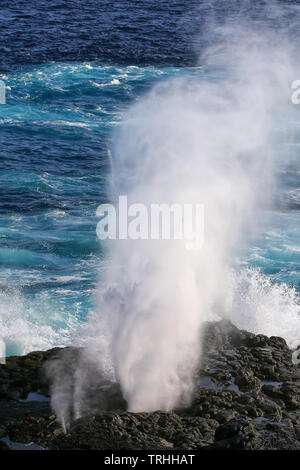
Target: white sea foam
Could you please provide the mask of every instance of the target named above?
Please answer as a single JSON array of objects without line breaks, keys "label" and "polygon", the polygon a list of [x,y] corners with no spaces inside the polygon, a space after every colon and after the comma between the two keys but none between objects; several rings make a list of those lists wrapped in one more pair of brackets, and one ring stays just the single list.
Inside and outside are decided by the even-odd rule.
[{"label": "white sea foam", "polygon": [[273,282],[269,277],[263,274],[257,269],[244,269],[236,272],[229,276],[228,291],[229,295],[226,312],[222,311],[222,315],[229,319],[238,327],[257,334],[264,334],[268,336],[279,336],[283,337],[291,348],[296,348],[300,343],[300,301],[299,294],[296,289],[284,283]]},{"label": "white sea foam", "polygon": [[113,78],[110,82],[106,83],[101,83],[93,82],[93,85],[97,87],[105,87],[113,85],[119,85],[121,83],[119,79],[115,78]]},{"label": "white sea foam", "polygon": [[76,323],[76,319],[68,318],[64,318],[64,327],[58,328],[55,324],[55,317],[60,314],[55,312],[55,303],[51,301],[50,296],[46,293],[42,294],[31,300],[25,297],[20,289],[7,288],[5,292],[0,292],[0,335],[6,346],[6,355],[16,354],[21,355],[36,350],[45,350],[57,346],[63,346],[69,343],[72,332]]}]

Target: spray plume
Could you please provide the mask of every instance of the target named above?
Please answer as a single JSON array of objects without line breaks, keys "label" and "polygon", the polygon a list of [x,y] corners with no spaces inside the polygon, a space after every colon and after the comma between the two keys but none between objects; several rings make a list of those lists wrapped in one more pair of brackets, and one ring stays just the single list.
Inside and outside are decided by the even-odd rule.
[{"label": "spray plume", "polygon": [[[106,243],[106,257],[97,294],[97,311],[90,313],[87,323],[80,332],[85,366],[79,367],[68,401],[73,400],[77,418],[83,413],[82,404],[86,402],[92,376],[101,376],[119,382],[130,411],[170,410],[189,401],[193,388],[193,373],[201,352],[200,332],[204,322],[225,316],[233,318],[233,305],[246,308],[239,296],[236,272],[236,259],[247,245],[248,240],[262,229],[265,210],[272,202],[277,162],[274,127],[277,114],[287,103],[294,74],[291,49],[284,35],[274,34],[260,23],[253,28],[235,23],[212,27],[211,22],[205,34],[219,39],[217,44],[206,49],[200,61],[202,66],[197,77],[174,78],[155,87],[129,110],[116,136],[113,152],[114,188],[113,201],[120,195],[127,195],[129,203],[205,204],[205,243],[200,251],[187,251],[183,241],[115,240]],[[54,379],[53,392],[54,408],[61,417],[67,413],[57,394]]]}]

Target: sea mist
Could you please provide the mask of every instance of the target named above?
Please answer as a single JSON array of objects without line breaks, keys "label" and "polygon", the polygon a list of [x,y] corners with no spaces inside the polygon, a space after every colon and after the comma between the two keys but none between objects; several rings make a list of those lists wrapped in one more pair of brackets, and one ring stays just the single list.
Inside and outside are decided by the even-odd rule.
[{"label": "sea mist", "polygon": [[[94,377],[101,376],[119,382],[130,411],[170,410],[189,401],[193,390],[193,373],[201,355],[201,328],[205,321],[227,317],[246,328],[248,319],[251,329],[253,321],[246,314],[255,310],[257,329],[259,305],[249,310],[240,294],[239,257],[251,239],[263,232],[267,209],[272,205],[277,166],[276,127],[278,116],[290,102],[290,85],[295,76],[291,48],[284,35],[276,34],[261,22],[252,27],[230,22],[220,27],[210,25],[205,32],[212,38],[218,38],[218,43],[206,48],[199,61],[198,74],[162,81],[130,108],[115,136],[112,152],[112,178],[109,196],[111,201],[116,203],[120,195],[126,195],[129,203],[203,204],[205,212],[203,247],[198,251],[187,251],[184,241],[111,240],[104,243],[105,260],[102,264],[97,296],[97,309],[89,314],[88,322],[78,333],[79,343],[84,346],[82,363],[90,366],[79,367],[67,401],[72,401],[76,418],[86,410],[88,389]],[[53,382],[53,407],[61,419],[71,419],[65,399],[61,401],[61,381]],[[282,295],[281,308],[296,299]],[[273,286],[264,283],[269,296]],[[299,317],[293,313],[293,329]]]}]

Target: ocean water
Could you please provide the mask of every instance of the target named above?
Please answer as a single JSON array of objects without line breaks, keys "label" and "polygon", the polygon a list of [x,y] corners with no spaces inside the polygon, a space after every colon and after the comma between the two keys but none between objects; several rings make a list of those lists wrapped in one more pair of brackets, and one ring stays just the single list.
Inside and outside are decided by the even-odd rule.
[{"label": "ocean water", "polygon": [[[0,78],[7,85],[6,105],[0,105],[0,327],[7,355],[69,344],[74,331],[85,321],[89,311],[95,309],[95,290],[101,276],[102,250],[96,235],[96,210],[99,204],[107,201],[106,184],[110,169],[108,154],[117,128],[128,108],[159,82],[181,76],[200,81],[204,78],[216,81],[223,72],[205,67],[197,60],[199,48],[204,47],[205,37],[200,33],[204,13],[196,14],[201,3],[172,0],[168,2],[144,1],[70,1],[67,8],[64,1],[20,1],[15,6],[4,0],[1,7],[0,23],[5,24],[0,36]],[[285,333],[285,324],[299,315],[298,295],[300,286],[300,160],[300,109],[288,105],[283,115],[278,118],[280,160],[278,166],[277,202],[268,212],[268,220],[263,234],[253,240],[238,262],[248,270],[253,305],[263,305],[263,311],[276,310],[275,333]],[[256,15],[261,2],[254,2],[253,10],[247,14]],[[224,5],[215,13],[221,17],[226,8],[225,1]]]}]

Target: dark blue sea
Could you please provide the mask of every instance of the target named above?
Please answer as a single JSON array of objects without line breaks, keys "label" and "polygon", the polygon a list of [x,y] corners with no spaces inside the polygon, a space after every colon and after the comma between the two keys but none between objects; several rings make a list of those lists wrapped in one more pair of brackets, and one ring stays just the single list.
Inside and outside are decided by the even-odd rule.
[{"label": "dark blue sea", "polygon": [[[18,0],[14,2],[2,0],[0,15],[0,78],[6,84],[6,104],[0,106],[0,331],[7,346],[7,355],[68,344],[73,331],[84,322],[89,311],[95,307],[95,291],[99,277],[98,272],[104,255],[96,235],[96,208],[107,200],[106,181],[110,170],[108,152],[124,113],[157,83],[179,75],[201,80],[201,74],[210,75],[209,68],[203,69],[199,58],[208,41],[203,28],[207,16],[214,10],[214,17],[222,24],[229,7],[232,14],[260,20],[261,2],[244,2],[221,2],[208,2],[181,0],[158,1],[154,0],[67,0]],[[276,205],[270,209],[272,216],[264,233],[252,242],[243,258],[243,264],[267,277],[263,288],[253,279],[253,289],[265,289],[269,282],[276,287],[269,292],[272,309],[277,309],[284,323],[299,313],[298,297],[300,282],[300,237],[299,233],[300,211],[300,108],[284,118],[290,136],[282,145],[282,159]],[[270,21],[275,28],[300,14],[296,9],[279,18],[274,15]],[[290,23],[290,33],[293,37],[300,31]],[[260,291],[257,302],[261,302],[262,295]]]}]

